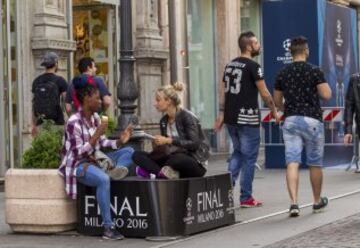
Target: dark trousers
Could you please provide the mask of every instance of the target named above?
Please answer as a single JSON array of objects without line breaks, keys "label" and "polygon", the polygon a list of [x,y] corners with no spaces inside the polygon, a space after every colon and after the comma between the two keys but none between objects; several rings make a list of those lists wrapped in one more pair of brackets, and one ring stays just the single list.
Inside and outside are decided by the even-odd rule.
[{"label": "dark trousers", "polygon": [[142,151],[135,151],[132,158],[135,164],[148,171],[153,174],[158,175],[158,174],[163,166],[169,166],[180,173],[180,178],[193,177],[202,177],[206,173],[206,169],[201,165],[192,157],[184,153],[176,153],[166,156],[161,157],[163,158],[152,159],[149,153]]}]

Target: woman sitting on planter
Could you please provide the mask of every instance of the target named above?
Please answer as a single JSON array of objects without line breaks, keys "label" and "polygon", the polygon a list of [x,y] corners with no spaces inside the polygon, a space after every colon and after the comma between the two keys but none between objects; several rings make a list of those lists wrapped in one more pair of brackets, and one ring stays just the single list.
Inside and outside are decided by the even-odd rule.
[{"label": "woman sitting on planter", "polygon": [[197,156],[200,146],[202,145],[208,148],[204,143],[204,138],[199,121],[193,113],[180,107],[181,100],[179,94],[184,88],[183,83],[175,83],[175,84],[162,87],[157,90],[155,100],[155,108],[159,111],[166,114],[160,119],[160,127],[161,135],[156,135],[153,140],[155,147],[153,152],[149,153],[141,151],[134,151],[133,158],[134,163],[138,165],[136,172],[139,177],[149,178],[152,177],[174,179],[188,177],[202,177],[206,172],[204,165],[207,163],[208,153],[201,157]]},{"label": "woman sitting on planter", "polygon": [[[70,117],[65,126],[65,142],[62,155],[63,155],[62,162],[59,169],[65,178],[65,186],[67,194],[73,199],[76,199],[77,193],[76,182],[78,181],[88,186],[96,187],[96,198],[99,204],[104,228],[103,238],[108,239],[121,239],[124,237],[117,232],[111,219],[110,206],[110,178],[119,180],[127,175],[128,171],[126,167],[132,163],[131,157],[134,151],[132,148],[128,147],[117,149],[129,140],[132,130],[130,126],[123,132],[122,132],[118,140],[110,140],[104,135],[108,125],[106,118],[100,118],[97,112],[101,109],[101,101],[99,91],[91,77],[80,76],[74,79],[73,84],[76,91],[76,96],[81,105],[77,112]],[[98,153],[109,162],[108,168],[99,168],[99,157]],[[100,148],[109,147],[117,150],[106,155],[100,152]]]}]

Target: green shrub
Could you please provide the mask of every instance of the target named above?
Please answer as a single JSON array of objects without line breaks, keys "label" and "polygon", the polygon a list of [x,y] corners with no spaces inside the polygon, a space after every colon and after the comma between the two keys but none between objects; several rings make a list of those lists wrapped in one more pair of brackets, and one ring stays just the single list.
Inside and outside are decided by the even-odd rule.
[{"label": "green shrub", "polygon": [[61,155],[63,132],[63,128],[56,126],[50,121],[44,121],[41,132],[34,138],[29,149],[24,152],[23,159],[23,168],[58,168],[61,162]]},{"label": "green shrub", "polygon": [[[62,142],[63,134],[63,129],[53,124],[53,122],[48,120],[44,120],[41,132],[33,140],[29,149],[24,152],[23,159],[23,168],[58,168],[61,162],[61,150],[63,146]],[[109,118],[109,123],[107,131],[107,136],[113,133],[116,127],[115,119]]]},{"label": "green shrub", "polygon": [[114,119],[110,117],[109,116],[108,123],[108,127],[106,133],[107,137],[110,137],[114,132],[116,128],[116,124]]}]

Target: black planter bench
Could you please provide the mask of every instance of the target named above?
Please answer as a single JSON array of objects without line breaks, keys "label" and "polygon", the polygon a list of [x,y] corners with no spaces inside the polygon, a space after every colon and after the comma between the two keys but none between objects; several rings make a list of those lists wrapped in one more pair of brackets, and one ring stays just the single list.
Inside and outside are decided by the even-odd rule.
[{"label": "black planter bench", "polygon": [[[158,180],[143,179],[135,177],[129,177],[123,180],[111,182],[111,188],[112,216],[118,230],[124,235],[128,237],[171,237],[182,236],[204,231],[226,225],[233,224],[235,220],[233,194],[229,173],[218,174],[208,175],[202,178],[193,178],[173,180]],[[97,205],[94,188],[78,184],[78,225],[77,229],[79,233],[87,235],[101,235],[103,231],[102,224],[102,219]]]}]

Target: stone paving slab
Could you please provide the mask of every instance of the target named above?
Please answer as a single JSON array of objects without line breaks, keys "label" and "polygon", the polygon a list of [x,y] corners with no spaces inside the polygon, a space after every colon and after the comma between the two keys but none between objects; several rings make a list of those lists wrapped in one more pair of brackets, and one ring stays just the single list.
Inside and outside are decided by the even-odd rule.
[{"label": "stone paving slab", "polygon": [[[86,247],[90,248],[95,247],[116,247],[143,248],[167,246],[167,242],[150,242],[143,239],[126,239],[120,242],[108,242],[104,241],[99,237],[87,237],[76,234],[38,235],[12,234],[4,219],[4,193],[0,193],[0,248],[6,247],[10,248],[21,247],[34,248],[57,247]],[[288,194],[286,190],[285,174],[285,170],[264,170],[256,172],[254,185],[255,197],[265,202],[263,208],[245,209],[239,209],[239,202],[236,202],[236,217],[237,221],[244,221],[280,211],[288,208]],[[342,194],[359,189],[358,184],[360,175],[342,170],[333,170],[329,169],[324,171],[325,176],[324,187],[324,194],[330,197],[336,195]],[[308,177],[308,171],[302,169],[301,173],[300,188],[299,194],[301,199],[301,204],[306,203],[310,203],[312,199],[310,185]],[[269,232],[269,228],[279,229],[284,235],[280,236],[272,242],[262,243],[263,245],[267,245],[277,241],[298,234],[294,233],[285,236],[282,229],[284,225],[288,227],[287,218],[281,217],[269,220],[269,226],[263,226],[266,229],[264,235]],[[194,235],[194,239],[186,246],[184,242],[180,241],[178,245],[170,245],[171,247],[194,247],[194,242],[200,240],[202,235],[213,245],[203,246],[200,245],[195,247],[220,247],[216,241],[216,237],[215,233]],[[226,171],[226,159],[220,159],[211,162],[208,169],[211,171]],[[260,229],[255,222],[253,228],[252,225],[244,225],[240,227],[242,233],[245,229],[257,233]],[[220,243],[224,244],[224,235],[223,228],[215,231],[220,237]],[[307,245],[306,247],[360,247],[360,245],[355,246],[334,246],[331,241],[331,246],[315,246]],[[239,196],[238,182],[234,191],[237,200]],[[225,235],[226,239],[230,239],[238,244],[240,239],[233,237],[230,238]],[[344,213],[349,213],[343,216],[349,216],[358,212],[349,212],[344,208]],[[241,245],[242,248],[250,247],[254,247],[253,243],[251,246]],[[315,227],[334,221],[332,220],[320,224]],[[285,247],[303,247],[305,246],[282,246]],[[305,215],[299,220],[306,219]],[[358,199],[350,201],[356,203]],[[340,206],[346,207],[348,203]],[[282,247],[277,245],[269,247]],[[261,247],[258,241],[257,247]],[[360,240],[355,241],[360,244]],[[357,225],[356,229],[360,230]],[[229,247],[225,245],[221,247]]]},{"label": "stone paving slab", "polygon": [[360,247],[360,238],[359,234],[360,226],[360,214],[356,214],[341,220],[332,223],[301,234],[295,236],[273,244],[265,247],[268,248],[300,248],[304,247],[309,248],[324,248],[328,247],[345,248],[356,248]]}]

